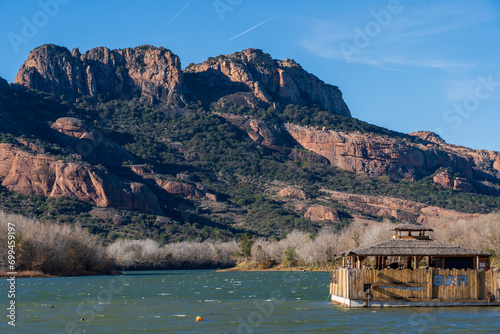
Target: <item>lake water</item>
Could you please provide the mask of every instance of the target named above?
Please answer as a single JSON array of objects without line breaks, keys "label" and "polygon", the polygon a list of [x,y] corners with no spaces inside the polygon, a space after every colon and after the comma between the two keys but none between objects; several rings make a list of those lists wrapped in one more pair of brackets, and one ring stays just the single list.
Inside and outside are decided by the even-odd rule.
[{"label": "lake water", "polygon": [[[457,333],[500,333],[500,308],[415,308],[393,309],[347,309],[328,302],[329,273],[319,272],[226,272],[204,271],[163,271],[159,272],[127,272],[122,276],[72,277],[66,278],[17,279],[17,316],[15,329],[7,324],[7,282],[3,279],[0,285],[2,293],[1,302],[5,315],[0,326],[0,333],[228,333]],[[204,321],[195,322],[197,315]]]}]

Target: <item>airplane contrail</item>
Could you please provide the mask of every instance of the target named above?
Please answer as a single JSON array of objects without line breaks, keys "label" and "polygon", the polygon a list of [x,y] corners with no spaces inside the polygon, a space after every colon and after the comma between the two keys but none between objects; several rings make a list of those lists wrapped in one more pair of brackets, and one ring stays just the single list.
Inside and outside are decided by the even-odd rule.
[{"label": "airplane contrail", "polygon": [[163,28],[174,20],[179,17],[184,10],[188,7],[191,2],[192,1],[190,1],[174,16],[167,22],[157,29],[157,31],[161,30]]},{"label": "airplane contrail", "polygon": [[254,29],[262,25],[278,16],[279,15],[276,15],[260,23],[245,31],[227,40],[230,41],[236,38],[241,36],[241,35],[245,34]]}]

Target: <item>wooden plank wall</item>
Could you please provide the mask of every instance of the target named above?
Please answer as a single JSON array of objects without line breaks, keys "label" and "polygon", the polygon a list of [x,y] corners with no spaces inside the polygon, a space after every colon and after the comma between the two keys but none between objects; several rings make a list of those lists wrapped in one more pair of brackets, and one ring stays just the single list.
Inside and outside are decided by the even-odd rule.
[{"label": "wooden plank wall", "polygon": [[349,282],[349,272],[352,270],[345,268],[341,268],[333,271],[336,271],[336,280],[337,284],[333,283],[330,284],[330,294],[331,294],[345,298],[349,298],[348,290],[350,285]]},{"label": "wooden plank wall", "polygon": [[[356,269],[340,268],[336,270],[337,284],[330,284],[330,293],[344,298],[357,299],[367,299],[364,284],[372,284],[371,292],[372,299],[397,300],[427,300],[431,299],[452,300],[484,300],[490,292],[495,296],[497,301],[500,300],[500,272],[493,271],[447,269],[430,268],[432,269],[404,270],[385,269],[381,270],[369,269]],[[443,277],[443,285],[434,285],[434,278],[437,274]],[[467,278],[467,286],[462,282],[458,285],[458,276]],[[454,276],[455,284],[447,284],[447,278]]]}]

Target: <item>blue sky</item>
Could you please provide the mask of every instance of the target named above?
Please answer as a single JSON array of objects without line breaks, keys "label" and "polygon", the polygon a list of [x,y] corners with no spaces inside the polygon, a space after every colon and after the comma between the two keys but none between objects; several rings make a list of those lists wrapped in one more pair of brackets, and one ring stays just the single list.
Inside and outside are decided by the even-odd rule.
[{"label": "blue sky", "polygon": [[44,43],[52,43],[84,51],[97,46],[120,48],[148,44],[167,47],[180,56],[183,66],[203,61],[210,56],[231,53],[250,47],[262,49],[278,59],[293,58],[307,70],[326,82],[340,87],[353,116],[368,122],[402,132],[425,130],[438,132],[450,143],[476,148],[500,150],[499,132],[500,116],[500,2],[494,0],[472,1],[349,1],[247,0],[191,0],[109,1],[46,0],[36,1],[0,0],[0,75],[11,82],[32,49]]}]

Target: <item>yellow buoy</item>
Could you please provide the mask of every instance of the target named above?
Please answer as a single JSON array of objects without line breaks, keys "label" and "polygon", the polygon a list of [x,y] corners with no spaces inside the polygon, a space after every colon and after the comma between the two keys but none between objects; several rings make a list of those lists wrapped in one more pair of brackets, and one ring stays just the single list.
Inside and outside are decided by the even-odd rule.
[{"label": "yellow buoy", "polygon": [[199,316],[196,317],[196,322],[198,322],[202,321],[202,318]]}]

